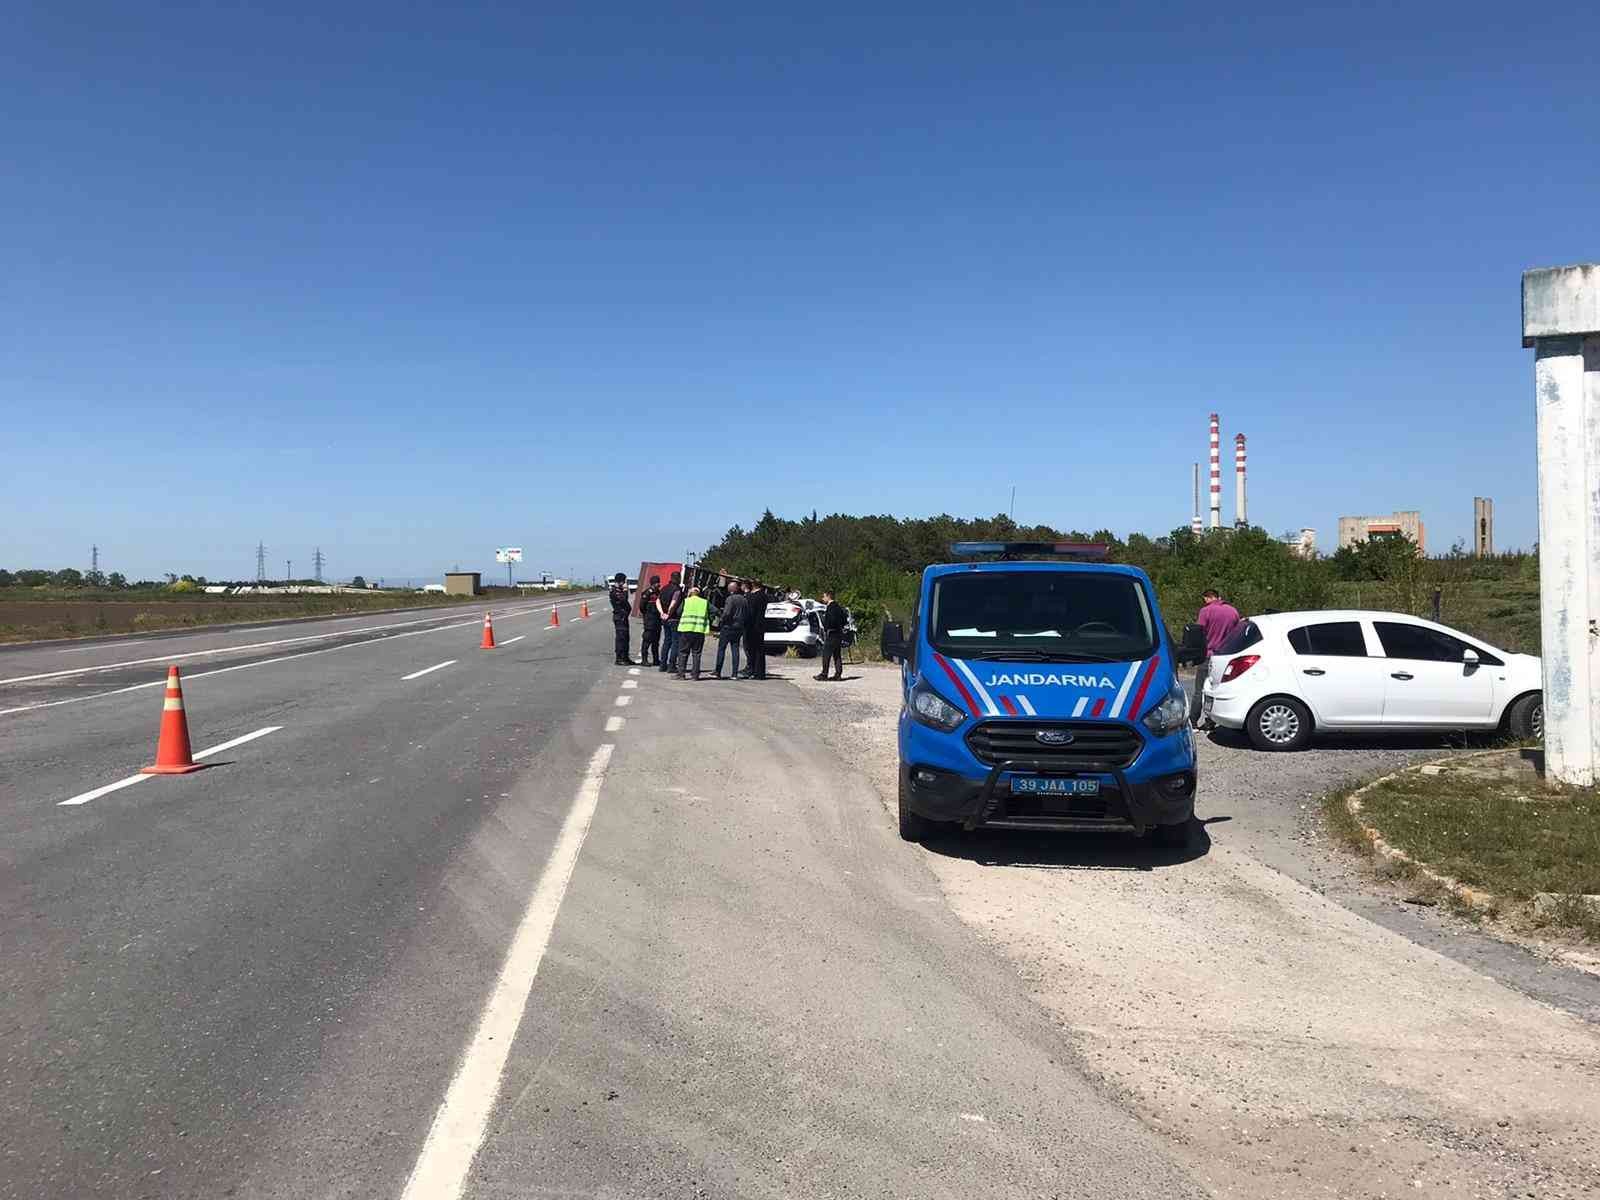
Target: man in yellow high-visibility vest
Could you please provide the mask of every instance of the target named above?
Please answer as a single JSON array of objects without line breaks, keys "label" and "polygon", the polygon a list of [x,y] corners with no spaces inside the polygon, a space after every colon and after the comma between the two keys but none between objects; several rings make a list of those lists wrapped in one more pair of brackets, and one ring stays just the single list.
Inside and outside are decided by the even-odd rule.
[{"label": "man in yellow high-visibility vest", "polygon": [[700,679],[702,655],[706,636],[710,629],[710,608],[708,600],[702,596],[698,587],[691,587],[683,603],[678,622],[678,645],[675,668],[675,678],[682,680],[688,677],[686,671],[692,659],[692,675],[695,680]]}]

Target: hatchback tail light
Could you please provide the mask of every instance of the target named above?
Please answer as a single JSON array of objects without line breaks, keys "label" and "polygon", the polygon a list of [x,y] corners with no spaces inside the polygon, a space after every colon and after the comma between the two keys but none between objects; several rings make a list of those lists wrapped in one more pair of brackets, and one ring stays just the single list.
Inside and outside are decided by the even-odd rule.
[{"label": "hatchback tail light", "polygon": [[1240,655],[1231,659],[1225,668],[1220,680],[1222,684],[1237,678],[1243,674],[1260,661],[1260,655]]}]

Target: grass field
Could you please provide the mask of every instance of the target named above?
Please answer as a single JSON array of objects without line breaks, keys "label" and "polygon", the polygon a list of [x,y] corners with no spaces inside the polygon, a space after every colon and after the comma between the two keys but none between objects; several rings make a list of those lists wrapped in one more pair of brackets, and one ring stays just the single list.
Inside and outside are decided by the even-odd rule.
[{"label": "grass field", "polygon": [[[1538,892],[1572,896],[1600,894],[1600,794],[1593,789],[1565,788],[1544,784],[1523,751],[1511,749],[1498,754],[1447,764],[1436,775],[1408,770],[1361,793],[1360,820],[1378,831],[1386,842],[1433,870],[1507,901],[1528,904]],[[1331,833],[1355,849],[1370,850],[1365,835],[1345,804],[1347,792],[1328,797],[1325,807]],[[1558,904],[1542,921],[1570,928],[1600,940],[1600,918],[1579,901]]]},{"label": "grass field", "polygon": [[[1539,589],[1537,580],[1518,573],[1507,572],[1499,576],[1454,579],[1440,582],[1442,622],[1512,652],[1538,654],[1540,649]],[[1353,608],[1408,609],[1415,615],[1432,617],[1431,589],[1424,588],[1420,603],[1406,606],[1390,586],[1381,583],[1340,581],[1334,584],[1334,605]]]},{"label": "grass field", "polygon": [[199,596],[156,591],[90,593],[0,589],[0,643],[177,629],[198,626],[383,611],[402,608],[447,607],[460,603],[463,598],[408,592],[387,592],[285,596]]}]

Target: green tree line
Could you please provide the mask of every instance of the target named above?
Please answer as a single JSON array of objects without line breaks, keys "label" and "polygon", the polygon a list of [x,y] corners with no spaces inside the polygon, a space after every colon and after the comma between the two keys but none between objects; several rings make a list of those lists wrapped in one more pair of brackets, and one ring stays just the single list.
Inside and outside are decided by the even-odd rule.
[{"label": "green tree line", "polygon": [[950,559],[950,544],[957,541],[1038,541],[1083,540],[1107,543],[1109,560],[1139,566],[1150,575],[1167,622],[1174,632],[1193,617],[1205,588],[1215,587],[1244,613],[1355,606],[1430,615],[1436,588],[1442,594],[1445,619],[1510,650],[1537,650],[1537,557],[1512,553],[1478,560],[1459,551],[1434,559],[1420,555],[1414,543],[1402,539],[1367,542],[1323,558],[1302,558],[1291,546],[1258,528],[1195,532],[1183,527],[1158,538],[1135,532],[1124,539],[1107,530],[1064,530],[1044,525],[1021,526],[1004,514],[985,518],[816,515],[790,521],[766,511],[749,530],[736,525],[700,557],[707,566],[784,585],[812,596],[831,589],[851,608],[864,634],[873,637],[886,612],[901,620],[911,613],[922,568]]}]

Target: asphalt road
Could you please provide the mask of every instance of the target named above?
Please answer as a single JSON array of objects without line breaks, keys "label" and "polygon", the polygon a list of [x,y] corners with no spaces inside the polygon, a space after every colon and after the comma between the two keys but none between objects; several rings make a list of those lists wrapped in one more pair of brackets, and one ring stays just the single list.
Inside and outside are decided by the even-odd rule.
[{"label": "asphalt road", "polygon": [[[605,614],[547,631],[546,601],[496,612],[500,650],[479,651],[477,613],[404,614],[86,647],[13,650],[0,655],[0,1197],[745,1196],[1192,1196],[1202,1194],[1154,1136],[1094,1083],[1022,981],[947,910],[924,857],[895,838],[868,781],[814,736],[804,699],[782,682],[694,684],[613,668]],[[178,655],[196,750],[260,734],[208,758],[206,770],[95,793],[151,761],[166,659]]]}]

